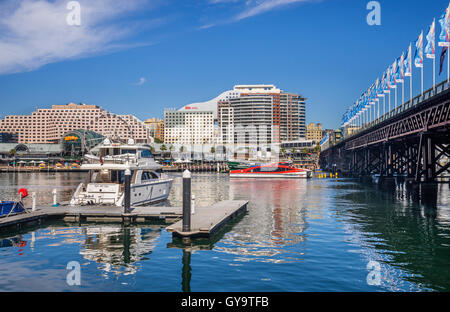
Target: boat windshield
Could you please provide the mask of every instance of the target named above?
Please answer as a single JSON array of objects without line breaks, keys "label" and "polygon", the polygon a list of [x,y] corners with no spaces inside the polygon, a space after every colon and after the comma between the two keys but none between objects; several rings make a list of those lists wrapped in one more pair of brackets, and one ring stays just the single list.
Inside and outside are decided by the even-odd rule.
[{"label": "boat windshield", "polygon": [[[116,183],[123,184],[125,180],[125,174],[123,170],[103,170],[99,171],[96,171],[92,173],[91,182],[94,183]],[[134,172],[135,171],[131,171],[131,175],[133,178]]]},{"label": "boat windshield", "polygon": [[122,149],[121,152],[121,154],[133,154],[135,155],[137,151],[134,149]]}]

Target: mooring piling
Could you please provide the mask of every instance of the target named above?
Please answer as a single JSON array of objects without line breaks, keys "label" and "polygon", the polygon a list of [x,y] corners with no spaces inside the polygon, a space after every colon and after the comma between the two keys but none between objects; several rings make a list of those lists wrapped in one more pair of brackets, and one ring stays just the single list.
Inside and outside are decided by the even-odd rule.
[{"label": "mooring piling", "polygon": [[191,227],[191,199],[192,201],[191,192],[191,174],[189,170],[185,170],[183,173],[183,206],[182,227],[184,232],[189,232]]},{"label": "mooring piling", "polygon": [[124,193],[125,191],[124,198],[124,212],[125,214],[129,214],[131,209],[131,173],[130,169],[126,169],[125,172],[125,182]]},{"label": "mooring piling", "polygon": [[55,189],[54,188],[52,192],[53,198],[53,207],[57,207],[60,205],[57,202],[57,190]]},{"label": "mooring piling", "polygon": [[32,194],[32,211],[36,211],[36,194],[34,191]]}]

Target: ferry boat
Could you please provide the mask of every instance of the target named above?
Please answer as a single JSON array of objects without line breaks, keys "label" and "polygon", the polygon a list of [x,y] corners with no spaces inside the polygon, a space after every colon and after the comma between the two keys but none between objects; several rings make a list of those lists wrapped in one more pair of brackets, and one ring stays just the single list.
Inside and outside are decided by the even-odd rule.
[{"label": "ferry boat", "polygon": [[312,170],[297,168],[294,167],[288,163],[273,163],[275,164],[258,165],[249,167],[245,169],[241,169],[235,170],[230,171],[230,177],[235,178],[312,178],[313,174]]},{"label": "ferry boat", "polygon": [[107,138],[99,148],[98,156],[87,154],[83,163],[80,169],[89,171],[87,180],[79,185],[74,193],[70,202],[71,206],[82,205],[109,205],[122,206],[124,202],[124,190],[125,170],[129,169],[131,172],[131,205],[143,205],[162,201],[168,198],[173,181],[166,174],[162,173],[162,166],[154,161],[149,147],[136,145],[133,140],[129,140],[128,144],[113,143]]}]

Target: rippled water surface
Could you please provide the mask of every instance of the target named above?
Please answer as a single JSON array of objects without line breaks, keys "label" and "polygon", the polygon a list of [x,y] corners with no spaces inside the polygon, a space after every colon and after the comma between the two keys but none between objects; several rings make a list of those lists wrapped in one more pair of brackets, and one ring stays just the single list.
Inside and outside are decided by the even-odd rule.
[{"label": "rippled water surface", "polygon": [[[174,241],[163,225],[150,224],[127,227],[117,224],[95,224],[47,223],[39,227],[27,228],[20,232],[0,232],[0,291],[284,291],[450,291],[450,191],[448,185],[439,185],[437,207],[414,204],[403,189],[399,189],[394,193],[383,192],[351,180],[272,180],[230,179],[224,174],[195,174],[191,185],[198,205],[206,206],[225,199],[249,199],[249,211],[238,222],[226,227],[212,242],[204,240],[197,241],[189,248],[183,248],[179,241]],[[12,199],[21,186],[38,194],[38,203],[51,203],[51,189],[57,188],[59,201],[68,200],[75,186],[84,179],[84,174],[64,173],[33,173],[9,174],[1,173],[0,178],[0,200]],[[66,281],[67,263],[77,261],[81,266],[81,286],[69,286]],[[181,176],[175,176],[175,182],[167,205],[181,206]]]}]

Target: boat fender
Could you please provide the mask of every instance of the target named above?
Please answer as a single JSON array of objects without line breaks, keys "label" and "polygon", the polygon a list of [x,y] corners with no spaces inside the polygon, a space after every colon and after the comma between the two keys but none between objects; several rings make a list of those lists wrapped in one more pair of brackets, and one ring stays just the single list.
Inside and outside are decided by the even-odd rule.
[{"label": "boat fender", "polygon": [[23,199],[27,197],[29,195],[27,189],[23,188],[19,189],[19,196],[20,194],[22,199]]}]

